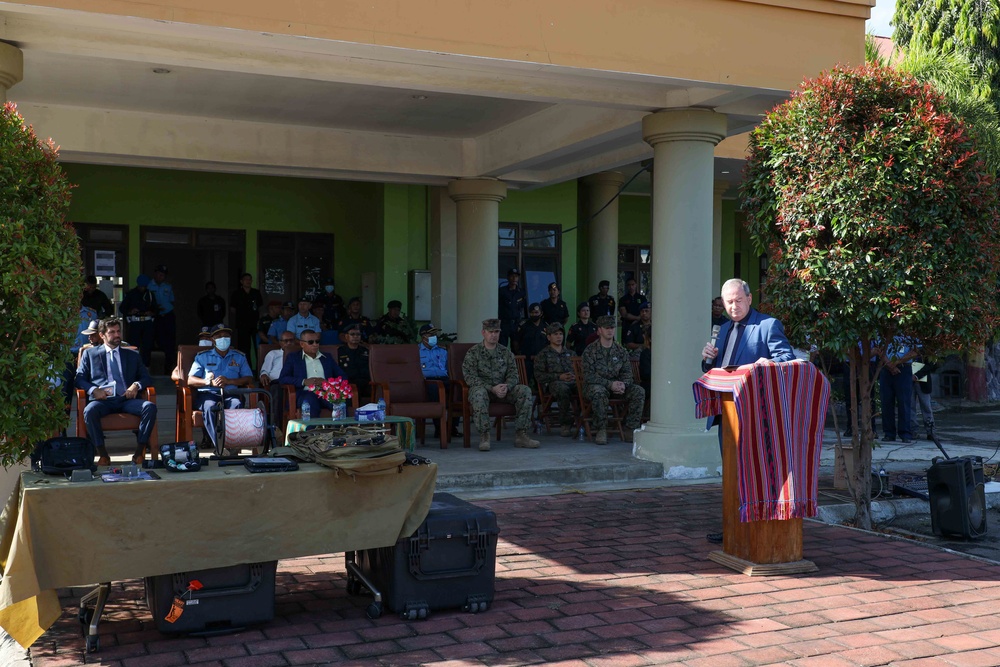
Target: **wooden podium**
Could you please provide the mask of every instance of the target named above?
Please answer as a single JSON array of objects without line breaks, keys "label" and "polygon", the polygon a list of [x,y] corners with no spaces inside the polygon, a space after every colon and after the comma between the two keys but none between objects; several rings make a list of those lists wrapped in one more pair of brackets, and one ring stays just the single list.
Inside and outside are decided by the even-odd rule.
[{"label": "wooden podium", "polygon": [[726,567],[750,576],[782,575],[814,572],[818,569],[814,563],[803,559],[802,519],[776,520],[741,522],[739,488],[737,476],[737,446],[740,426],[733,394],[722,394],[722,422],[723,484],[723,550],[710,552],[709,559]]}]

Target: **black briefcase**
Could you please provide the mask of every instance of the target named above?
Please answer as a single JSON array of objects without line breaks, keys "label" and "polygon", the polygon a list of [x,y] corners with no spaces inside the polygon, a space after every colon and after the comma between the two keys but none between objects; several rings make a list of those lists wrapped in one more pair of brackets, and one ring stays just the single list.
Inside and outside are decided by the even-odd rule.
[{"label": "black briefcase", "polygon": [[94,461],[96,456],[96,447],[89,439],[76,437],[56,437],[39,443],[31,455],[32,469],[45,474],[56,475],[65,475],[70,474],[75,470],[87,470],[94,472],[98,469]]}]

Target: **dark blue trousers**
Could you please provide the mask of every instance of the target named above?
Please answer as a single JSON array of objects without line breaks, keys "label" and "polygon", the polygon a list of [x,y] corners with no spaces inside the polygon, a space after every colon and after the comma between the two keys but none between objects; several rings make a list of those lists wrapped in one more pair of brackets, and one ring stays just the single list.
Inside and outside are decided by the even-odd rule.
[{"label": "dark blue trousers", "polygon": [[879,377],[880,394],[882,406],[882,423],[884,435],[887,440],[892,440],[898,437],[904,440],[912,440],[911,419],[913,383],[912,364],[902,364],[898,366],[900,373],[893,375],[888,368],[883,368]]},{"label": "dark blue trousers", "polygon": [[98,448],[104,450],[105,442],[101,421],[103,417],[111,414],[124,413],[140,416],[140,423],[137,441],[139,445],[148,445],[156,419],[157,408],[154,403],[139,398],[127,399],[123,396],[117,396],[99,400],[92,400],[84,407],[84,420],[86,424],[88,437]]}]

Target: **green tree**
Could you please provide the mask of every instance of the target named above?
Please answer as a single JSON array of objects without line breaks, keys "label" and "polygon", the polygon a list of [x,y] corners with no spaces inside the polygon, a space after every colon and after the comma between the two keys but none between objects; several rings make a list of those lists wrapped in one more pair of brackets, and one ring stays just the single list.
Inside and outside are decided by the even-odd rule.
[{"label": "green tree", "polygon": [[965,56],[956,51],[944,52],[928,48],[916,42],[905,48],[897,47],[891,62],[880,55],[872,35],[866,35],[866,63],[890,67],[913,77],[919,82],[931,84],[948,100],[955,115],[963,120],[974,137],[982,158],[993,174],[1000,174],[1000,114],[981,87],[975,69]]},{"label": "green tree", "polygon": [[4,397],[0,404],[0,463],[6,467],[23,460],[37,442],[47,438],[64,426],[66,421],[62,399],[52,380],[61,377],[76,330],[79,308],[80,253],[76,234],[65,218],[70,199],[70,187],[57,162],[57,148],[50,142],[41,142],[10,102],[0,110],[0,315],[0,386],[4,386]]},{"label": "green tree", "polygon": [[983,342],[1000,318],[995,294],[1000,267],[1000,207],[995,181],[977,154],[976,144],[945,98],[928,85],[888,68],[868,66],[857,69],[835,69],[805,83],[792,99],[771,111],[751,135],[742,199],[750,233],[760,251],[768,254],[769,266],[763,289],[771,313],[783,320],[792,343],[810,345],[849,361],[850,373],[859,386],[860,411],[854,411],[855,466],[847,473],[859,527],[870,527],[870,470],[874,434],[871,429],[870,367],[877,375],[882,362],[871,362],[875,348],[897,340],[922,345],[928,354]]},{"label": "green tree", "polygon": [[929,50],[945,53],[956,52],[968,59],[976,71],[976,88],[990,99],[995,109],[1000,109],[1000,10],[1000,0],[897,0],[893,22],[895,43],[902,47],[921,46]]}]

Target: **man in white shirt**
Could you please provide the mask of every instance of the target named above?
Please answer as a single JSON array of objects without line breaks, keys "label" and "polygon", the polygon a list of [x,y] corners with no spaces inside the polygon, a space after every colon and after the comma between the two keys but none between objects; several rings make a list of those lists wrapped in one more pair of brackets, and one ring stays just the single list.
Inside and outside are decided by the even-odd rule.
[{"label": "man in white shirt", "polygon": [[269,390],[271,394],[271,416],[272,424],[279,424],[283,413],[282,405],[284,397],[283,388],[278,382],[285,358],[289,353],[299,348],[298,342],[293,332],[285,330],[279,337],[279,349],[268,352],[261,367],[259,378],[262,387]]}]

